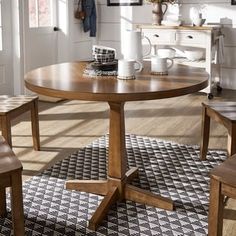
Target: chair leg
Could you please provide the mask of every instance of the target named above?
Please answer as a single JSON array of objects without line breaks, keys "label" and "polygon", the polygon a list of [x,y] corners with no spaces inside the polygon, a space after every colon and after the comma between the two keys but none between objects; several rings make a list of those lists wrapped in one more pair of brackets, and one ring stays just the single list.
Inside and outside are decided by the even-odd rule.
[{"label": "chair leg", "polygon": [[210,203],[209,207],[208,226],[208,236],[222,236],[223,222],[223,210],[224,202],[223,204],[224,198],[224,197],[221,193],[221,183],[217,180],[212,177],[211,176],[210,185]]},{"label": "chair leg", "polygon": [[10,147],[12,147],[12,143],[11,130],[11,123],[9,118],[6,114],[6,116],[2,116],[1,119],[2,135],[5,139],[7,143],[8,143]]},{"label": "chair leg", "polygon": [[11,179],[12,184],[11,189],[11,201],[12,215],[12,219],[13,225],[14,235],[20,236],[24,236],[25,235],[24,222],[24,213],[23,204],[22,185],[22,177],[21,175],[22,173],[20,169],[13,173],[12,172]]},{"label": "chair leg", "polygon": [[236,124],[231,124],[231,128],[228,132],[228,140],[227,147],[228,155],[229,157],[236,153]]},{"label": "chair leg", "polygon": [[39,130],[39,126],[38,109],[38,99],[37,99],[35,100],[34,100],[32,105],[31,112],[31,123],[32,129],[33,145],[35,150],[39,151],[40,149],[40,141]]},{"label": "chair leg", "polygon": [[200,154],[200,159],[202,160],[206,160],[206,158],[208,147],[209,141],[210,123],[210,118],[207,114],[207,109],[204,105],[203,107],[202,112],[202,126],[201,137]]},{"label": "chair leg", "polygon": [[7,212],[6,207],[6,189],[4,188],[0,188],[0,215],[1,217],[5,217]]}]

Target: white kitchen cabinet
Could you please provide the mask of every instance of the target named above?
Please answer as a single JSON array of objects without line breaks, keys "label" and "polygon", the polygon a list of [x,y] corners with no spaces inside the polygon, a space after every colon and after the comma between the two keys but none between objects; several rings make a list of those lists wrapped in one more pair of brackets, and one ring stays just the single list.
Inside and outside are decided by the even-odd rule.
[{"label": "white kitchen cabinet", "polygon": [[[203,26],[199,27],[191,26],[160,26],[148,24],[143,24],[135,26],[144,33],[143,34],[149,38],[152,45],[155,54],[158,46],[166,45],[171,46],[177,46],[194,47],[201,48],[205,49],[205,61],[189,61],[183,58],[179,59],[176,58],[176,63],[182,63],[182,64],[205,68],[209,75],[209,84],[208,88],[203,91],[207,93],[209,99],[213,97],[212,92],[212,87],[215,81],[213,76],[217,74],[220,82],[220,65],[215,63],[215,51],[218,50],[218,39],[221,34],[221,26]],[[213,65],[217,73],[213,73]],[[218,89],[221,89],[218,84]],[[143,41],[144,44],[147,41]]]}]

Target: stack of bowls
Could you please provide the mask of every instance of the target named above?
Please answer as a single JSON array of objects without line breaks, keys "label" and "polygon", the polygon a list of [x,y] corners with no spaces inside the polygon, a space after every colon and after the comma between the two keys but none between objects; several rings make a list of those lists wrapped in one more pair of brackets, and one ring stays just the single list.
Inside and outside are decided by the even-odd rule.
[{"label": "stack of bowls", "polygon": [[93,48],[93,58],[95,62],[100,63],[109,63],[114,61],[115,59],[116,50],[113,48],[111,48],[103,46],[98,45],[94,45]]},{"label": "stack of bowls", "polygon": [[94,45],[92,51],[93,58],[94,62],[91,64],[93,68],[93,69],[103,71],[113,71],[117,70],[117,60],[115,59],[116,55],[116,50],[113,48],[103,46],[99,45]]}]

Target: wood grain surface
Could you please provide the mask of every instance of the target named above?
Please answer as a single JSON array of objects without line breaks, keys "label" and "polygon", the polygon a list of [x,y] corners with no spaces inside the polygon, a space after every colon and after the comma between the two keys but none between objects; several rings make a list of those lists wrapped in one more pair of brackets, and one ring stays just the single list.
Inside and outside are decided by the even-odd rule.
[{"label": "wood grain surface", "polygon": [[94,101],[130,101],[143,100],[158,99],[178,96],[196,92],[208,86],[208,74],[202,69],[179,65],[175,65],[174,68],[169,71],[169,75],[165,76],[150,75],[150,62],[145,62],[143,72],[138,73],[135,80],[120,80],[115,76],[102,76],[92,77],[84,76],[83,72],[86,66],[87,62],[73,62],[69,63],[63,63],[40,68],[32,71],[25,75],[25,84],[27,88],[37,93],[49,96],[70,99],[74,99]]}]

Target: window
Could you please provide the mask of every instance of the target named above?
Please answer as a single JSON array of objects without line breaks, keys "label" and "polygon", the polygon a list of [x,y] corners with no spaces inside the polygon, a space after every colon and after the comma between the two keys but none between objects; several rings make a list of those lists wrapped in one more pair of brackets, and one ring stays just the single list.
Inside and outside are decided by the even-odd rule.
[{"label": "window", "polygon": [[52,26],[53,19],[52,8],[52,0],[28,0],[29,6],[29,27],[31,28],[44,27],[48,27]]}]

